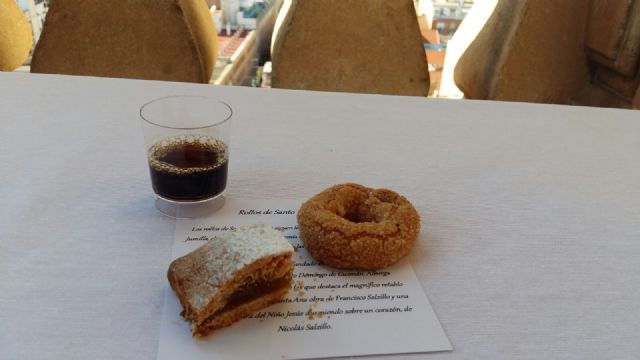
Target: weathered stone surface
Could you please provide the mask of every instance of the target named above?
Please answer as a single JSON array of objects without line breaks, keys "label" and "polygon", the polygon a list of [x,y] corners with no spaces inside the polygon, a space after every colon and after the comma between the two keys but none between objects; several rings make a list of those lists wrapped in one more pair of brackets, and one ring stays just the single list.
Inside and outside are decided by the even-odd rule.
[{"label": "weathered stone surface", "polygon": [[584,46],[584,36],[589,2],[581,2],[546,0],[515,0],[513,1],[500,1],[483,29],[461,58],[455,69],[455,81],[467,97],[477,99],[507,100],[552,103],[567,103],[573,94],[583,87],[588,77],[587,61]]},{"label": "weathered stone surface", "polygon": [[548,0],[516,0],[499,2],[494,12],[476,39],[469,47],[458,63],[455,70],[455,81],[468,98],[571,104],[614,107],[639,107],[640,74],[637,67],[640,61],[640,0],[594,0],[577,2]]},{"label": "weathered stone surface", "polygon": [[18,6],[15,0],[0,0],[0,71],[13,71],[23,63],[27,58],[33,42],[31,28],[26,18]]},{"label": "weathered stone surface", "polygon": [[584,88],[580,90],[568,104],[575,105],[604,107],[617,108],[629,108],[629,103],[622,98],[615,95],[594,83],[587,83]]},{"label": "weathered stone surface", "polygon": [[427,96],[429,89],[428,67],[417,18],[412,0],[286,0],[279,15],[272,45],[272,59],[273,63],[272,86],[281,88],[367,93]]},{"label": "weathered stone surface", "polygon": [[631,107],[634,109],[640,109],[640,87],[639,87],[635,94],[633,100],[632,98],[632,102]]},{"label": "weathered stone surface", "polygon": [[615,60],[622,44],[629,15],[631,8],[631,1],[627,0],[600,0],[592,2],[590,9],[590,20],[587,27],[586,46],[611,60]]},{"label": "weathered stone surface", "polygon": [[[454,68],[463,53],[476,38],[489,18],[493,13],[498,0],[476,0],[475,4],[470,10],[466,17],[455,32],[454,36],[447,42],[446,56],[442,74],[442,82],[439,89],[439,96],[454,98],[458,98],[461,91],[455,84],[454,79]],[[487,63],[482,63],[485,68],[489,67]]]},{"label": "weathered stone surface", "polygon": [[31,66],[31,72],[68,74],[209,83],[217,54],[217,34],[205,2],[201,0],[157,0],[151,1],[129,0],[106,1],[98,0],[56,0],[51,3],[40,40],[35,49]]},{"label": "weathered stone surface", "polygon": [[628,100],[632,99],[640,83],[640,74],[638,74],[634,77],[623,77],[618,73],[606,67],[599,67],[594,74],[594,78],[592,82],[606,88],[618,96]]},{"label": "weathered stone surface", "polygon": [[637,73],[640,54],[640,0],[591,0],[591,12],[589,18],[587,37],[585,41],[589,54],[590,62],[613,70],[624,77],[634,77]]}]

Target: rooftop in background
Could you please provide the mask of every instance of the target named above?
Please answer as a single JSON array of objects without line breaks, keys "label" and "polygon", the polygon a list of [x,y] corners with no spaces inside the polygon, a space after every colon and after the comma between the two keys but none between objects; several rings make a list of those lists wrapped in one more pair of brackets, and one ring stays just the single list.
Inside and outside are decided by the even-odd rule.
[{"label": "rooftop in background", "polygon": [[428,45],[441,45],[441,42],[440,37],[438,32],[433,29],[421,29],[421,33],[425,44],[425,48]]},{"label": "rooftop in background", "polygon": [[421,29],[425,51],[427,57],[430,80],[430,96],[437,96],[439,91],[446,52],[446,44],[441,43],[440,35],[436,29]]},{"label": "rooftop in background", "polygon": [[228,33],[224,29],[218,33],[219,55],[224,58],[228,58],[232,56],[247,36],[250,31],[242,29],[231,30],[230,34],[226,34]]}]

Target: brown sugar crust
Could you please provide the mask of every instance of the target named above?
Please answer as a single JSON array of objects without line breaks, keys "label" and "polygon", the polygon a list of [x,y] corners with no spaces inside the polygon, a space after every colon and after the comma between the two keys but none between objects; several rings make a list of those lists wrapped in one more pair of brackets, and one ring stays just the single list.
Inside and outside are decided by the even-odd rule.
[{"label": "brown sugar crust", "polygon": [[404,197],[388,189],[371,189],[358,184],[348,183],[333,186],[314,196],[301,205],[297,216],[300,232],[300,237],[306,248],[315,259],[331,266],[342,269],[351,269],[374,270],[390,266],[406,255],[416,240],[420,229],[420,217],[411,203]]}]

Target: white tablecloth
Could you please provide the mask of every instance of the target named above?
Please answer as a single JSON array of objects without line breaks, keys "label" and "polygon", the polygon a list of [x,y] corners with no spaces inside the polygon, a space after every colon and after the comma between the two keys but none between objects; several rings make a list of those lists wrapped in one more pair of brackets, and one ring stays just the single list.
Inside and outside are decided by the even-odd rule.
[{"label": "white tablecloth", "polygon": [[177,94],[203,94],[218,97],[234,107],[228,198],[306,198],[332,184],[348,181],[393,189],[407,196],[421,213],[424,238],[410,253],[416,272],[456,350],[447,353],[389,356],[383,358],[485,359],[638,359],[640,350],[640,113],[633,111],[472,101],[438,101],[416,98],[300,92],[140,81],[0,73],[0,359],[155,359],[157,350],[164,281],[175,223],[154,210],[138,114],[139,106],[152,98]]}]

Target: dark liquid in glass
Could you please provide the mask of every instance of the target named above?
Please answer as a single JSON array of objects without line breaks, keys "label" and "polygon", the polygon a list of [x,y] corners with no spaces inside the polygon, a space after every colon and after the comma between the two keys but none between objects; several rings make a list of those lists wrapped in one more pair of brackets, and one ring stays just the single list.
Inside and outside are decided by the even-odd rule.
[{"label": "dark liquid in glass", "polygon": [[156,145],[149,151],[149,165],[153,189],[157,195],[170,200],[179,201],[193,201],[206,200],[222,193],[226,186],[228,167],[228,159],[226,145],[219,141],[205,142],[172,141],[166,145]]}]

